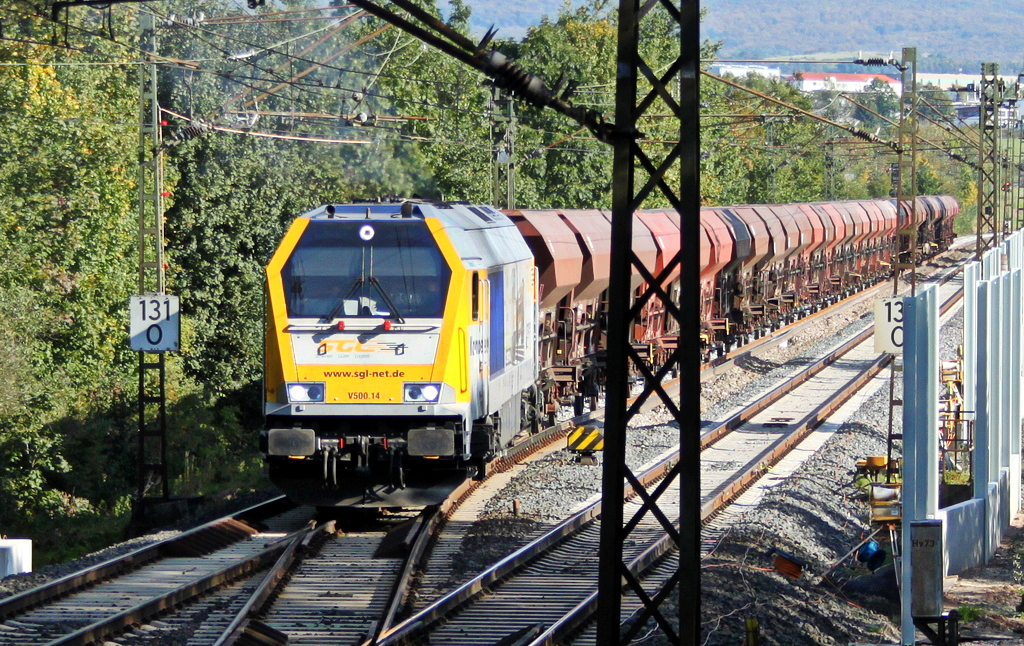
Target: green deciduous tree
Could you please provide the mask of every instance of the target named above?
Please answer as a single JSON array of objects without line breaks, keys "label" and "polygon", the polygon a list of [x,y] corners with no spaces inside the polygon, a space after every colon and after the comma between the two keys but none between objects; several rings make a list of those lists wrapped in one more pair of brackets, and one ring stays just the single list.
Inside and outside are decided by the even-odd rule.
[{"label": "green deciduous tree", "polygon": [[[111,465],[94,457],[124,451],[123,409],[115,420],[109,414],[132,388],[131,355],[125,342],[125,305],[133,283],[135,236],[134,184],[135,84],[119,48],[100,45],[88,56],[30,43],[5,41],[0,49],[0,139],[0,289],[0,341],[5,395],[0,398],[0,520],[3,530],[26,527],[35,520],[86,515],[122,496],[123,486],[104,487],[93,475]],[[17,36],[26,41],[46,40],[50,30],[42,21],[27,16],[16,24]],[[87,444],[98,447],[97,452],[75,452]],[[115,31],[125,26],[119,22],[110,24]]]}]

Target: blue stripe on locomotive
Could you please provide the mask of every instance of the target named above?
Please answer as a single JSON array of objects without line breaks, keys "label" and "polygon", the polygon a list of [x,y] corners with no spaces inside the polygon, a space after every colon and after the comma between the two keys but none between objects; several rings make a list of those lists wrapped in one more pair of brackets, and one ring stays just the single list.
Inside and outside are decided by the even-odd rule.
[{"label": "blue stripe on locomotive", "polygon": [[488,276],[491,289],[490,300],[490,373],[492,378],[502,372],[505,367],[505,344],[504,289],[504,272],[499,269]]}]

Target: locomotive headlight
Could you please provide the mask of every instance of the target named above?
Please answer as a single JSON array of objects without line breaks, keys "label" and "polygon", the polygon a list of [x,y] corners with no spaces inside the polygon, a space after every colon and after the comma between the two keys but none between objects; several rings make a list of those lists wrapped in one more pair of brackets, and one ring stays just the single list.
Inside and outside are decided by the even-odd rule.
[{"label": "locomotive headlight", "polygon": [[439,398],[441,390],[441,384],[437,383],[407,383],[404,387],[404,402],[418,402],[422,403],[437,402]]},{"label": "locomotive headlight", "polygon": [[316,382],[312,383],[304,383],[288,382],[287,389],[289,403],[324,402],[325,388],[323,383]]}]

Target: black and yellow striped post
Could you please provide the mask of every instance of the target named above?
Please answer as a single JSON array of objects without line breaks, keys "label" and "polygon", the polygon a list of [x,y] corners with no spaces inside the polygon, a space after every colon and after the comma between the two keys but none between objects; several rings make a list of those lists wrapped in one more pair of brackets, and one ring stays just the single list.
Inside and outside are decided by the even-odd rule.
[{"label": "black and yellow striped post", "polygon": [[577,461],[582,463],[591,465],[596,464],[595,451],[604,451],[604,437],[600,430],[594,427],[580,426],[568,434],[567,439],[567,449],[572,452],[578,454]]}]

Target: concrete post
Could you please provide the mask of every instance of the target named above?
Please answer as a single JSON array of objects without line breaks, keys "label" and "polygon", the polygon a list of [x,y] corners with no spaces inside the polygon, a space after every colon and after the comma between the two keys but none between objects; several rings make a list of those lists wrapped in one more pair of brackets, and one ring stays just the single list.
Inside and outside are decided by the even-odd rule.
[{"label": "concrete post", "polygon": [[913,521],[935,518],[938,513],[938,446],[939,412],[938,301],[937,289],[929,287],[914,297],[904,298],[904,373],[902,525],[901,529],[902,557],[901,582],[901,631],[903,644],[907,646],[914,644],[915,632],[911,607],[913,592],[911,552],[908,548],[911,543],[911,525]]},{"label": "concrete post", "polygon": [[991,381],[989,387],[990,398],[989,413],[991,417],[990,428],[991,457],[990,478],[998,483],[1006,451],[1006,436],[1003,421],[1003,379],[1004,355],[1001,348],[1005,340],[1003,324],[1003,304],[1004,280],[1001,274],[997,274],[991,281],[991,290],[990,349]]},{"label": "concrete post", "polygon": [[971,413],[975,411],[977,371],[977,284],[980,279],[981,269],[981,264],[977,262],[970,262],[964,268],[964,289],[963,370],[964,404],[965,410]]},{"label": "concrete post", "polygon": [[983,552],[986,560],[991,557],[993,547],[990,540],[995,515],[989,490],[990,481],[994,478],[991,467],[991,453],[989,401],[989,395],[991,376],[991,282],[983,280],[978,282],[977,291],[977,303],[976,340],[977,338],[975,405],[975,437],[972,469],[974,477],[974,496],[986,501],[985,525]]},{"label": "concrete post", "polygon": [[[1010,342],[1009,365],[1008,373],[1009,381],[1007,391],[1010,405],[1008,413],[1010,495],[1011,509],[1011,518],[1021,507],[1021,406],[1020,402],[1021,384],[1021,351],[1023,331],[1021,325],[1022,276],[1024,272],[1013,263],[1013,268],[1010,274],[1010,287],[1008,296],[1009,318],[1009,328],[1008,337]],[[1020,241],[1019,232],[1013,236],[1015,240]],[[1015,249],[1014,256],[1019,257],[1019,249]]]}]

